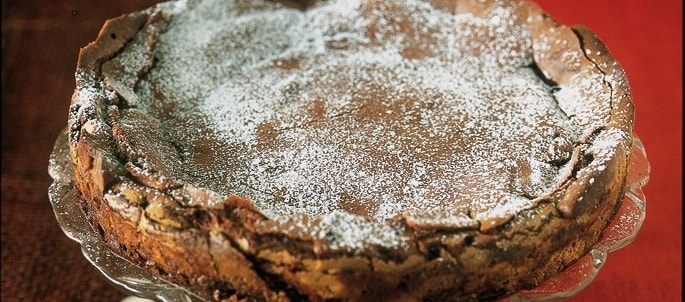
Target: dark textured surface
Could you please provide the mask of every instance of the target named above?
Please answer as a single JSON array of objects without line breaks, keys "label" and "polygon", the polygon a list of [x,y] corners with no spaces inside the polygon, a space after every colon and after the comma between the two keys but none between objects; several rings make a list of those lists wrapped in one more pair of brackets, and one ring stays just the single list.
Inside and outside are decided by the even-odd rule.
[{"label": "dark textured surface", "polygon": [[143,0],[109,2],[73,0],[61,1],[2,1],[2,186],[1,193],[2,215],[2,301],[118,301],[127,296],[110,285],[82,255],[78,244],[64,235],[57,223],[48,200],[47,189],[51,182],[47,169],[49,154],[59,131],[66,126],[66,118],[71,94],[74,88],[74,75],[79,48],[94,40],[105,19],[153,5],[155,1]]},{"label": "dark textured surface", "polygon": [[[51,182],[47,169],[48,157],[58,133],[65,125],[69,101],[74,85],[74,73],[79,48],[94,40],[105,19],[150,6],[154,1],[149,0],[91,1],[80,0],[44,1],[2,0],[2,166],[1,200],[2,210],[2,301],[118,301],[126,296],[109,285],[81,254],[79,246],[63,234],[56,222],[47,198],[47,189]],[[597,33],[624,67],[629,78],[636,105],[636,131],[645,144],[652,167],[652,177],[645,190],[648,201],[647,219],[637,239],[630,246],[613,253],[595,281],[572,301],[680,301],[682,292],[682,184],[682,1],[625,1],[617,0],[597,1],[587,0],[569,1],[539,0],[539,4],[558,20],[567,24],[585,24]]]}]

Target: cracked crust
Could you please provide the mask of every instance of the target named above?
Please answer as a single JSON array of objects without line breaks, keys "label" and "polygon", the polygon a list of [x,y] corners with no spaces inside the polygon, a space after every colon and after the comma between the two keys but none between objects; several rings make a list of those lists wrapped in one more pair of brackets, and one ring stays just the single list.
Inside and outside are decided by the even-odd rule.
[{"label": "cracked crust", "polygon": [[[113,249],[135,263],[212,301],[251,299],[269,301],[327,300],[412,301],[422,300],[459,301],[499,299],[520,290],[536,286],[588,252],[612,217],[623,196],[631,142],[633,111],[630,93],[623,71],[592,31],[582,27],[571,28],[558,24],[533,4],[510,1],[433,1],[436,7],[459,14],[487,15],[494,6],[514,7],[531,36],[535,67],[546,81],[559,88],[592,86],[587,92],[570,98],[561,94],[554,96],[563,110],[568,102],[582,102],[593,108],[607,108],[607,114],[596,116],[568,110],[569,118],[585,119],[591,125],[573,150],[568,171],[553,192],[540,198],[536,206],[509,216],[478,220],[466,214],[455,215],[441,212],[408,213],[382,223],[359,216],[338,219],[300,215],[278,219],[267,218],[250,200],[231,195],[223,195],[182,181],[188,177],[174,167],[180,163],[178,148],[159,131],[159,121],[136,109],[135,80],[116,78],[122,67],[109,62],[141,32],[148,49],[154,48],[157,36],[168,23],[167,6],[161,6],[108,21],[95,41],[81,51],[77,73],[77,91],[74,95],[69,121],[70,151],[77,189],[84,201],[84,209],[91,223]],[[343,223],[361,220],[365,228],[384,234],[375,241],[360,241],[360,247],[353,250],[337,248],[326,225]],[[603,141],[620,140],[610,156],[601,160]],[[141,75],[150,68],[152,60],[132,67]],[[599,90],[588,78],[602,81]],[[419,51],[407,50],[407,56],[421,55]],[[270,129],[261,129],[268,137]]]}]

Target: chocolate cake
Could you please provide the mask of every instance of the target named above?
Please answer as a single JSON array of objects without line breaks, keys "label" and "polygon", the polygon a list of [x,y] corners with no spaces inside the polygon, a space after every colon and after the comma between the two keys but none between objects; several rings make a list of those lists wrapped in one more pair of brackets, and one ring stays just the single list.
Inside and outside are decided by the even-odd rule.
[{"label": "chocolate cake", "polygon": [[533,3],[503,0],[407,1],[338,0],[305,2],[192,0],[167,2],[107,21],[96,40],[81,50],[76,73],[76,86],[68,118],[69,146],[75,185],[90,223],[115,253],[209,301],[452,301],[495,300],[538,285],[589,252],[613,216],[623,197],[632,141],[633,105],[624,71],[590,29],[560,25]]}]

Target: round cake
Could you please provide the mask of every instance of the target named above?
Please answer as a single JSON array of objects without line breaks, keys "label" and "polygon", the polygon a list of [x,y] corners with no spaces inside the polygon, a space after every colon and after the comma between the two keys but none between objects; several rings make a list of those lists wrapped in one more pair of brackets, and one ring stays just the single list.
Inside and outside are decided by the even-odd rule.
[{"label": "round cake", "polygon": [[624,194],[632,141],[633,105],[625,73],[598,38],[589,29],[558,24],[533,3],[504,0],[408,0],[253,1],[191,0],[167,2],[107,21],[96,40],[81,50],[68,122],[69,146],[75,186],[90,224],[115,253],[209,301],[456,301],[495,300],[541,284],[590,251],[619,207]]}]

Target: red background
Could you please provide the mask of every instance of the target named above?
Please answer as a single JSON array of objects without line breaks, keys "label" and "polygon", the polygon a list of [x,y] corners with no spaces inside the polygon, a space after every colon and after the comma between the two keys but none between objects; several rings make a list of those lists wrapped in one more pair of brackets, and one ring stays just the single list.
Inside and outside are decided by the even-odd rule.
[{"label": "red background", "polygon": [[561,1],[557,0],[538,0],[539,4],[552,16],[560,22],[568,25],[582,24],[592,29],[604,42],[626,71],[631,88],[636,110],[635,131],[644,143],[651,166],[650,181],[644,189],[647,199],[647,215],[642,229],[632,244],[609,255],[608,260],[595,281],[571,301],[680,301],[682,293],[682,106],[683,101],[682,88],[682,1],[676,0],[661,1],[589,0]]},{"label": "red background", "polygon": [[[117,301],[126,296],[111,287],[81,255],[78,245],[63,235],[55,221],[47,196],[47,188],[51,182],[47,172],[47,160],[56,136],[66,122],[67,110],[74,83],[73,75],[79,48],[93,40],[105,19],[127,12],[144,8],[155,2],[150,0],[102,1],[73,0],[57,1],[2,1],[2,301]],[[632,90],[636,109],[636,133],[644,142],[652,168],[651,179],[644,190],[647,197],[647,218],[637,238],[631,245],[610,254],[607,262],[594,282],[570,301],[680,301],[682,293],[682,185],[682,0],[649,1],[607,0],[537,0],[539,4],[560,22],[568,25],[583,24],[595,31],[626,70]]]}]

